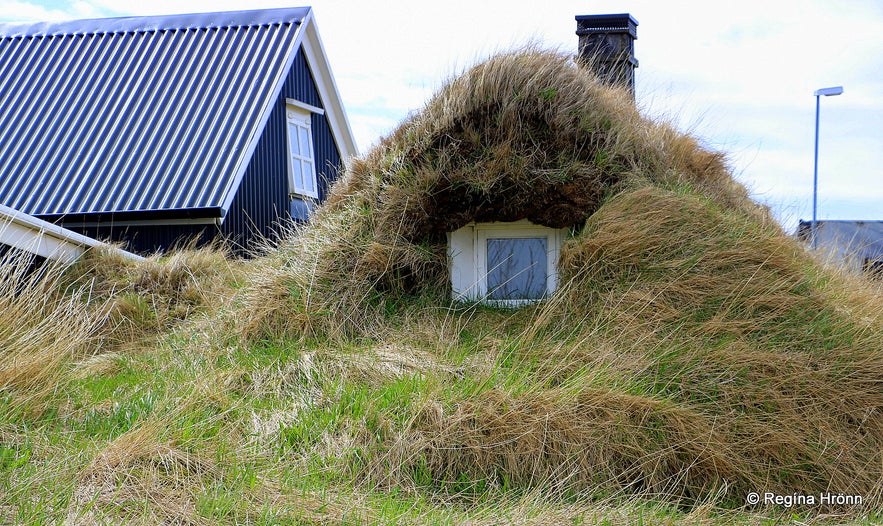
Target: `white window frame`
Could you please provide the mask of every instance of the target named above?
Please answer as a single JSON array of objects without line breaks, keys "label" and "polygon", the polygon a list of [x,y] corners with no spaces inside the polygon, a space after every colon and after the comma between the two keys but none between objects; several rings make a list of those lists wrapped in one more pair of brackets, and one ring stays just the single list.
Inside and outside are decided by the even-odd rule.
[{"label": "white window frame", "polygon": [[451,274],[453,296],[455,300],[468,301],[481,301],[488,304],[507,307],[517,307],[542,301],[542,299],[514,299],[504,300],[488,298],[487,239],[509,239],[513,238],[546,239],[547,255],[546,298],[556,290],[558,282],[558,264],[560,249],[566,234],[566,229],[556,229],[534,224],[527,220],[515,222],[472,223],[448,235],[448,249]]},{"label": "white window frame", "polygon": [[[295,104],[289,100],[286,109],[286,123],[289,191],[290,195],[319,199],[317,173],[315,164],[314,147],[311,125],[311,117],[313,112],[304,104]],[[305,153],[299,141],[301,132],[306,134],[308,144]],[[295,175],[295,166],[299,166],[301,175],[300,182]],[[298,151],[293,151],[296,145]]]}]

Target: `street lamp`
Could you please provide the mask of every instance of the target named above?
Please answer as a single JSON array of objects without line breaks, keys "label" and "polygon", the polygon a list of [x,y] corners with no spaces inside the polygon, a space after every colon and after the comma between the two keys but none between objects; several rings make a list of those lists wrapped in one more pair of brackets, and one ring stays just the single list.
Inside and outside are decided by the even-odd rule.
[{"label": "street lamp", "polygon": [[813,197],[813,214],[811,226],[811,233],[813,249],[817,249],[817,203],[818,171],[818,153],[820,96],[834,96],[841,95],[844,91],[842,86],[831,87],[818,89],[814,93],[816,100],[815,127],[815,143],[814,166]]}]

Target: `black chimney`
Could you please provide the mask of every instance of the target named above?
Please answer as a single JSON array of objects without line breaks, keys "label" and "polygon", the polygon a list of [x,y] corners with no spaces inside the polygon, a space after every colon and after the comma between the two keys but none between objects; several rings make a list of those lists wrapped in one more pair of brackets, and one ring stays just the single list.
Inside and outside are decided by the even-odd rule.
[{"label": "black chimney", "polygon": [[575,17],[577,24],[577,34],[579,38],[578,51],[578,60],[590,66],[604,82],[626,86],[634,97],[635,83],[633,70],[639,66],[634,53],[634,42],[637,38],[636,30],[638,23],[630,14],[592,15],[579,15]]}]

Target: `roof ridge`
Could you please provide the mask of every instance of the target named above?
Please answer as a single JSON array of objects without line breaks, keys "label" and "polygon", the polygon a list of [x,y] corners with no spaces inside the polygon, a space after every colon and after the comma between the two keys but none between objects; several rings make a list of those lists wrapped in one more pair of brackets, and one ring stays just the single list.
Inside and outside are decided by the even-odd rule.
[{"label": "roof ridge", "polygon": [[101,34],[199,29],[260,26],[289,23],[300,24],[310,12],[310,7],[268,9],[163,15],[101,18],[49,22],[0,24],[0,37],[5,38],[40,36],[54,36],[84,34]]}]

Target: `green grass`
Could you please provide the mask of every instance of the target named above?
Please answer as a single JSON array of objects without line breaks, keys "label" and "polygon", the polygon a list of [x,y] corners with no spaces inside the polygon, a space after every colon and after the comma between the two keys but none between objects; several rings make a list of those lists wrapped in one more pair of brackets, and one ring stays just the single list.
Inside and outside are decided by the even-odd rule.
[{"label": "green grass", "polygon": [[[151,351],[113,357],[93,374],[81,375],[76,364],[69,371],[78,378],[52,397],[58,408],[33,420],[24,416],[0,421],[4,439],[0,454],[0,479],[4,488],[4,521],[20,524],[52,524],[72,514],[87,523],[99,509],[102,517],[147,524],[158,517],[176,517],[204,523],[246,524],[397,523],[441,524],[514,522],[576,524],[676,524],[684,520],[699,523],[765,523],[751,513],[738,514],[713,508],[699,512],[623,497],[571,493],[549,498],[507,481],[502,473],[493,480],[462,478],[441,484],[427,462],[414,461],[408,476],[413,486],[388,488],[380,481],[363,478],[373,448],[382,448],[390,435],[405,429],[430,397],[450,407],[495,388],[515,395],[535,389],[529,378],[538,371],[535,362],[519,354],[518,340],[500,340],[497,358],[480,375],[468,374],[469,359],[481,355],[482,340],[487,337],[486,322],[480,314],[473,323],[461,328],[458,345],[447,345],[440,360],[453,374],[415,373],[390,367],[386,379],[365,384],[364,379],[378,373],[371,361],[359,362],[357,358],[382,345],[336,349],[325,343],[281,342],[212,350],[175,337]],[[111,506],[101,501],[101,494],[74,498],[83,488],[83,476],[98,454],[127,433],[151,422],[162,422],[156,442],[167,444],[203,468],[174,464],[175,460],[139,458],[111,469],[112,484],[124,499]],[[192,508],[176,508],[173,498],[162,515],[153,500],[169,496],[153,487],[132,489],[131,479],[158,477],[168,487],[194,483]],[[575,385],[592,374],[582,371],[569,381]],[[872,518],[854,517],[856,523],[874,523]],[[489,309],[490,318],[500,318],[500,313]],[[292,403],[301,394],[305,404]],[[608,383],[609,379],[593,378],[596,383]],[[256,430],[255,418],[266,425]]]}]

